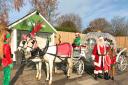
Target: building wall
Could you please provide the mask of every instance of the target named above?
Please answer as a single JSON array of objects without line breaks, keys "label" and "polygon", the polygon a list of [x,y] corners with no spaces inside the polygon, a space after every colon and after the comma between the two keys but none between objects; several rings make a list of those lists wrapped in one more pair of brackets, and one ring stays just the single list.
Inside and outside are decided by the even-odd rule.
[{"label": "building wall", "polygon": [[11,35],[11,49],[13,56],[13,61],[16,61],[16,57],[14,52],[17,50],[17,30],[15,29],[13,29]]}]

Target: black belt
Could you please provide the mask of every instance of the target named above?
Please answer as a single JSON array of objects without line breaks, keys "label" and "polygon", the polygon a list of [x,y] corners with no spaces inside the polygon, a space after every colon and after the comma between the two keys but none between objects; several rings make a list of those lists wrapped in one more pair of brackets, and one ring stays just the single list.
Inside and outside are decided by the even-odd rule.
[{"label": "black belt", "polygon": [[105,56],[105,54],[97,54],[100,56]]}]

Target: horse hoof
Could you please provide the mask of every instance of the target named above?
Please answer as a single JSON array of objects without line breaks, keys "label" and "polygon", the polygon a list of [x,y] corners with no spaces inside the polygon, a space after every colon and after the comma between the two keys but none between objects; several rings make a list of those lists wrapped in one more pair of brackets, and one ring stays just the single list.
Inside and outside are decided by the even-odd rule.
[{"label": "horse hoof", "polygon": [[45,80],[45,82],[48,82],[50,80]]},{"label": "horse hoof", "polygon": [[52,85],[52,82],[49,82],[48,85]]},{"label": "horse hoof", "polygon": [[71,76],[67,76],[67,79],[71,78],[69,77]]},{"label": "horse hoof", "polygon": [[38,81],[38,77],[34,77],[37,79]]},{"label": "horse hoof", "polygon": [[112,77],[111,80],[114,80],[114,77]]},{"label": "horse hoof", "polygon": [[53,84],[49,84],[47,85],[51,85]]},{"label": "horse hoof", "polygon": [[41,80],[41,78],[37,78],[37,80]]}]

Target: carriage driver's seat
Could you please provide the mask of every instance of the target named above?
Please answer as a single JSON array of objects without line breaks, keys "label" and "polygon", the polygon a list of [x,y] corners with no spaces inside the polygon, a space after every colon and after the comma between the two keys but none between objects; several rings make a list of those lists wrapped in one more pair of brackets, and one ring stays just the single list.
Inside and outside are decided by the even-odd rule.
[{"label": "carriage driver's seat", "polygon": [[78,58],[80,56],[81,50],[85,49],[87,47],[85,45],[81,45],[79,46],[73,46],[73,57]]},{"label": "carriage driver's seat", "polygon": [[82,48],[84,48],[85,50],[86,46],[87,45],[82,45],[78,46],[72,45],[73,47],[74,52],[75,50],[78,51],[76,50],[81,51]]}]

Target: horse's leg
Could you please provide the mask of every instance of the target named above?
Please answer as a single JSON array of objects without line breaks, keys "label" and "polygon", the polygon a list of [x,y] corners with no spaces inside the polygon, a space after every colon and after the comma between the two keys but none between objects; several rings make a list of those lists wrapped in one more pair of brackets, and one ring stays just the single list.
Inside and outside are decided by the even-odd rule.
[{"label": "horse's leg", "polygon": [[58,72],[56,64],[52,64],[54,65],[53,69],[54,67],[54,72],[52,73],[57,73]]},{"label": "horse's leg", "polygon": [[46,74],[47,72],[46,77],[46,81],[50,80],[49,79],[49,63],[45,62],[46,66]]},{"label": "horse's leg", "polygon": [[49,85],[53,84],[52,83],[52,75],[53,71],[52,73],[53,69],[53,61],[50,61],[49,64],[50,70],[50,74]]},{"label": "horse's leg", "polygon": [[36,63],[36,71],[37,71],[36,75],[36,79],[38,79],[39,71],[39,63]]},{"label": "horse's leg", "polygon": [[69,78],[71,73],[72,73],[72,67],[73,65],[72,58],[68,58],[67,60],[68,64],[68,69],[67,74],[67,78]]},{"label": "horse's leg", "polygon": [[39,64],[39,69],[38,80],[42,79],[41,78],[41,74],[42,66],[42,62],[39,62],[38,66]]}]

